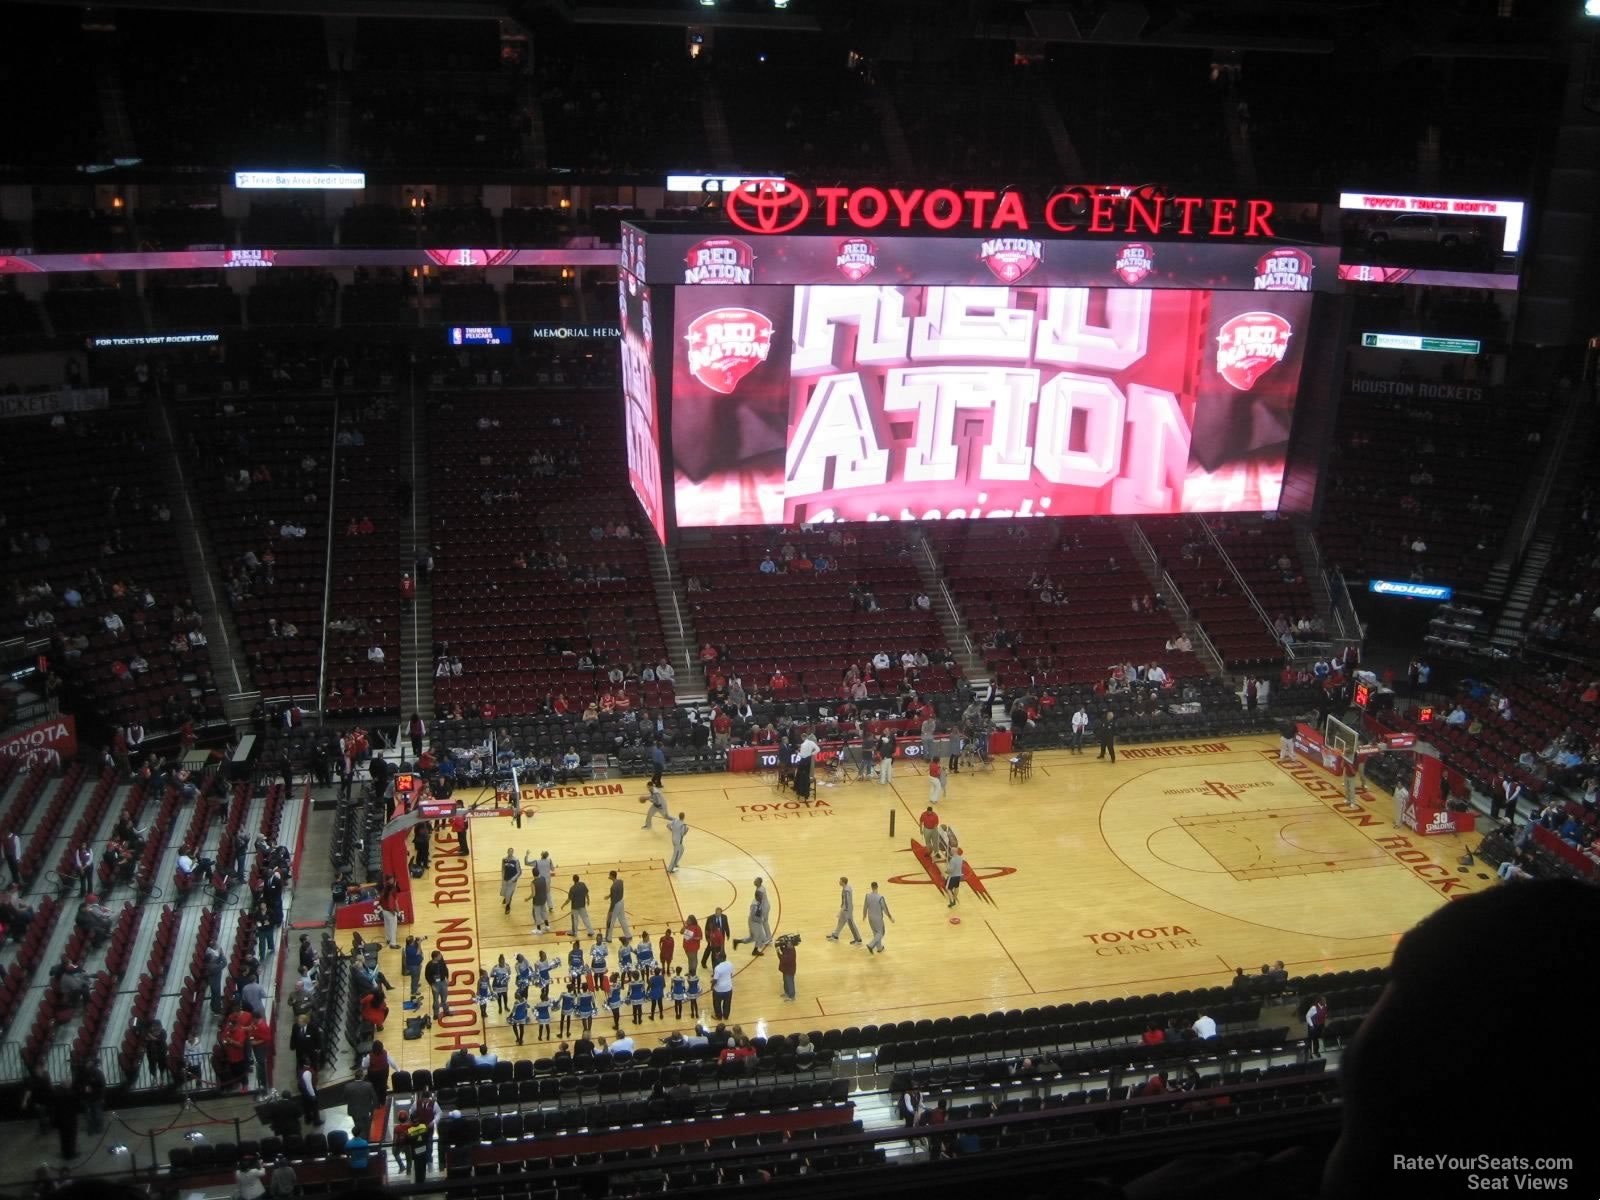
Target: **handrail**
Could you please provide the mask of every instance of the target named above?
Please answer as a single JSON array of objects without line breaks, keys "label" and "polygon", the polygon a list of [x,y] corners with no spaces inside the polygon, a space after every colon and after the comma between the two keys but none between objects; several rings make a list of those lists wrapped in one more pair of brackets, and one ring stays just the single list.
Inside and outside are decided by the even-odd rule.
[{"label": "handrail", "polygon": [[[416,424],[418,401],[416,388],[415,363],[408,366],[408,418],[410,422],[410,439],[409,488],[410,511],[409,562],[415,571],[417,550],[422,547],[424,555],[428,555],[431,537],[425,542],[419,540],[417,501],[418,480],[417,459],[417,445],[418,441]],[[419,600],[414,598],[410,612],[412,637],[411,654],[414,704],[421,695],[421,681],[420,665],[423,660],[432,663],[431,652],[424,658],[419,640]],[[429,713],[430,720],[437,712],[437,703]],[[420,588],[421,581],[413,578],[414,589]],[[402,709],[400,715],[402,722],[408,719]]]},{"label": "handrail", "polygon": [[[1365,629],[1356,610],[1349,592],[1348,585],[1341,571],[1336,568],[1327,574],[1331,591],[1335,598],[1335,614],[1339,615],[1341,628],[1345,640],[1365,643]],[[1348,625],[1345,620],[1345,614],[1348,614]],[[1349,633],[1351,628],[1355,630],[1354,634]]]},{"label": "handrail", "polygon": [[337,467],[340,409],[340,398],[335,394],[333,401],[333,415],[330,453],[328,498],[325,547],[324,593],[322,601],[321,632],[319,643],[319,666],[316,699],[316,706],[322,709],[326,688],[326,672],[329,629],[331,614],[331,589],[333,574],[333,558],[336,494],[339,474]]},{"label": "handrail", "polygon": [[1214,531],[1203,517],[1193,518],[1204,531],[1212,546],[1220,558],[1227,566],[1244,596],[1246,596],[1262,621],[1268,633],[1281,647],[1282,643],[1277,634],[1273,622]]},{"label": "handrail", "polygon": [[966,655],[970,658],[978,658],[962,617],[933,553],[931,545],[925,535],[920,538],[924,559],[937,582],[939,592],[947,614],[961,635],[962,644]]},{"label": "handrail", "polygon": [[678,601],[677,590],[673,580],[672,564],[665,544],[658,543],[657,547],[659,552],[666,583],[667,591],[672,603],[673,617],[683,649],[683,660],[682,667],[685,672],[692,672],[694,665],[692,657],[694,650],[683,623],[683,617]]},{"label": "handrail", "polygon": [[1546,504],[1560,471],[1575,426],[1580,405],[1586,402],[1581,389],[1573,388],[1555,436],[1536,492],[1526,517],[1517,535],[1515,557],[1519,560],[1526,551],[1540,520],[1545,514]]},{"label": "handrail", "polygon": [[1191,609],[1174,579],[1160,564],[1160,560],[1146,534],[1135,519],[1126,525],[1133,532],[1136,553],[1146,558],[1151,568],[1158,573],[1162,586],[1162,595],[1169,608],[1175,607],[1192,629],[1190,636],[1191,645],[1198,641],[1199,648],[1193,652],[1208,658],[1219,676],[1225,673],[1225,665],[1222,657],[1198,621],[1194,620]]}]

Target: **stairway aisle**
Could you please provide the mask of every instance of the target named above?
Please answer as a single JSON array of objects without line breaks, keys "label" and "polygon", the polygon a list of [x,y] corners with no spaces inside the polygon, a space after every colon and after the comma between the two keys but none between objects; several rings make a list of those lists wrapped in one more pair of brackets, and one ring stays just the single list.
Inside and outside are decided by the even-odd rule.
[{"label": "stairway aisle", "polygon": [[924,589],[931,600],[940,622],[946,646],[961,668],[964,677],[978,695],[983,695],[990,682],[988,667],[974,640],[954,596],[944,584],[943,565],[928,539],[918,537],[918,551],[912,557]]},{"label": "stairway aisle", "polygon": [[660,544],[652,544],[649,551],[651,575],[656,594],[659,619],[675,674],[674,691],[679,703],[703,701],[707,695],[705,676],[698,655],[698,637],[693,618],[693,611],[681,584],[682,576],[673,552]]},{"label": "stairway aisle", "polygon": [[[402,562],[412,564],[425,557],[431,544],[430,487],[424,435],[426,416],[425,390],[418,386],[413,369],[405,398],[406,414],[402,421],[401,461],[408,465],[411,488],[411,510],[408,521],[403,516],[400,535]],[[432,581],[418,578],[415,602],[402,614],[402,645],[401,656],[402,690],[401,719],[402,733],[412,713],[418,713],[430,724],[434,718],[433,661]]]},{"label": "stairway aisle", "polygon": [[1154,549],[1135,519],[1118,517],[1117,522],[1129,547],[1151,585],[1154,593],[1166,599],[1168,612],[1183,634],[1189,638],[1195,654],[1214,678],[1225,678],[1224,665],[1220,655],[1193,617],[1181,592],[1160,568]]},{"label": "stairway aisle", "polygon": [[175,481],[177,494],[171,507],[172,523],[185,566],[191,594],[199,600],[213,674],[224,697],[225,712],[229,720],[248,720],[254,703],[251,681],[243,659],[243,645],[232,612],[217,590],[211,569],[217,558],[200,516],[175,437],[173,420],[167,403],[155,388],[146,403],[150,427],[154,430],[168,477]]}]

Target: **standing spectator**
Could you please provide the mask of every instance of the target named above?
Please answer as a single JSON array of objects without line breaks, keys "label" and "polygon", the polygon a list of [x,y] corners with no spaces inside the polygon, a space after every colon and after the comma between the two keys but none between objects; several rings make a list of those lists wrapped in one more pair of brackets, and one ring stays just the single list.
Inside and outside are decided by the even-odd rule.
[{"label": "standing spectator", "polygon": [[92,880],[95,857],[94,853],[88,842],[83,842],[74,850],[72,859],[73,869],[79,881],[79,896],[88,896]]},{"label": "standing spectator", "polygon": [[432,1017],[435,1021],[441,1016],[447,1016],[451,1013],[447,995],[450,972],[440,951],[434,950],[424,971],[425,978],[429,985],[432,1003]]},{"label": "standing spectator", "polygon": [[649,786],[653,789],[661,789],[663,775],[667,761],[663,740],[657,739],[654,744],[651,753],[652,773]]},{"label": "standing spectator", "polygon": [[1308,1056],[1322,1057],[1322,1041],[1325,1034],[1328,1015],[1328,1007],[1325,995],[1318,995],[1307,1010],[1305,1017],[1308,1039]]},{"label": "standing spectator", "polygon": [[299,1064],[297,1095],[301,1104],[303,1118],[308,1124],[319,1126],[323,1124],[320,1101],[316,1085],[315,1065],[308,1061]]},{"label": "standing spectator", "polygon": [[393,874],[385,874],[379,894],[378,904],[384,929],[386,946],[390,949],[399,949],[398,932],[398,924],[401,913],[401,890],[397,880]]},{"label": "standing spectator", "polygon": [[97,1062],[91,1059],[81,1065],[77,1072],[77,1083],[82,1099],[85,1116],[86,1131],[91,1137],[99,1135],[104,1129],[104,1104],[107,1087],[107,1081]]},{"label": "standing spectator", "polygon": [[783,984],[784,999],[790,1001],[796,1000],[795,978],[797,967],[797,958],[795,944],[791,938],[786,937],[780,941],[778,955],[778,966]]},{"label": "standing spectator", "polygon": [[1072,754],[1081,754],[1084,737],[1089,725],[1089,719],[1084,705],[1080,702],[1071,719],[1071,730],[1072,734],[1071,745]]},{"label": "standing spectator", "polygon": [[364,1075],[348,1081],[344,1089],[347,1110],[352,1122],[352,1136],[368,1137],[378,1102],[375,1087]]},{"label": "standing spectator", "polygon": [[725,958],[715,964],[712,973],[713,1015],[716,1020],[730,1020],[733,994],[733,969],[731,961]]},{"label": "standing spectator", "polygon": [[939,840],[938,833],[940,822],[935,810],[930,803],[920,817],[919,822],[922,829],[925,847],[931,855],[937,857],[939,849]]},{"label": "standing spectator", "polygon": [[430,1091],[425,1087],[419,1090],[412,1107],[410,1121],[405,1131],[408,1139],[414,1182],[420,1185],[424,1183],[432,1155],[434,1129],[439,1118],[439,1109]]},{"label": "standing spectator", "polygon": [[1108,709],[1104,714],[1100,732],[1099,741],[1100,751],[1096,758],[1105,759],[1109,753],[1110,762],[1114,764],[1116,760],[1115,733],[1115,717],[1113,711]]},{"label": "standing spectator", "polygon": [[450,826],[456,838],[459,848],[459,855],[464,858],[470,855],[468,836],[469,819],[464,808],[458,801],[450,818]]},{"label": "standing spectator", "polygon": [[169,1051],[167,1031],[159,1020],[153,1018],[145,1027],[143,1041],[147,1064],[152,1081],[159,1083],[165,1080],[169,1073],[168,1055]]},{"label": "standing spectator", "polygon": [[254,922],[257,946],[257,957],[264,960],[273,949],[274,941],[274,932],[271,920],[271,911],[267,900],[263,897],[257,899],[252,910],[252,918]]},{"label": "standing spectator", "polygon": [[310,1025],[310,1012],[301,1012],[296,1018],[296,1022],[290,1034],[290,1047],[295,1056],[297,1071],[309,1066],[316,1066],[321,1047],[320,1036],[315,1028]]},{"label": "standing spectator", "polygon": [[416,584],[410,573],[406,572],[402,576],[400,587],[400,592],[403,603],[406,607],[410,607],[415,598],[416,590]]},{"label": "standing spectator", "polygon": [[408,731],[413,751],[413,758],[420,758],[423,751],[424,742],[427,732],[427,726],[420,714],[414,711],[409,718]]},{"label": "standing spectator", "polygon": [[936,757],[928,760],[929,798],[930,807],[944,798],[945,794],[945,782],[940,760]]},{"label": "standing spectator", "polygon": [[707,921],[705,927],[705,946],[700,965],[705,966],[709,960],[713,965],[725,957],[724,951],[730,932],[730,924],[722,908],[718,907]]},{"label": "standing spectator", "polygon": [[884,919],[894,920],[887,904],[886,898],[880,893],[878,884],[875,880],[870,886],[870,890],[864,901],[864,915],[875,937],[867,944],[868,951],[882,953],[885,931]]},{"label": "standing spectator", "polygon": [[681,932],[682,945],[686,956],[688,972],[692,976],[696,975],[700,964],[699,959],[703,937],[702,931],[694,914],[689,914]]},{"label": "standing spectator", "polygon": [[901,1096],[899,1104],[900,1113],[907,1130],[916,1127],[920,1122],[924,1109],[922,1094],[914,1085]]},{"label": "standing spectator", "polygon": [[63,1160],[69,1162],[77,1157],[77,1146],[81,1101],[78,1089],[72,1086],[58,1085],[52,1091],[51,1118],[59,1139],[59,1153]]},{"label": "standing spectator", "polygon": [[362,1066],[365,1080],[372,1086],[378,1108],[385,1103],[388,1093],[391,1065],[390,1060],[381,1040],[374,1040],[369,1051],[363,1060]]},{"label": "standing spectator", "polygon": [[270,1022],[262,1015],[256,1017],[250,1028],[249,1042],[255,1063],[257,1091],[264,1095],[269,1089],[269,1059],[273,1044],[273,1032]]},{"label": "standing spectator", "polygon": [[15,828],[7,832],[0,843],[11,878],[11,882],[20,889],[25,883],[21,870],[22,848],[21,838]]}]

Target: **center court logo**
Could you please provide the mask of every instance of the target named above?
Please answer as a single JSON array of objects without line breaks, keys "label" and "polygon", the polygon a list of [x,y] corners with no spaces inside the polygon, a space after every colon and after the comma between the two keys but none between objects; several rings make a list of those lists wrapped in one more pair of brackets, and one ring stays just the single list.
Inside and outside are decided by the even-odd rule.
[{"label": "center court logo", "polygon": [[1229,799],[1239,798],[1247,791],[1268,788],[1272,786],[1271,782],[1266,780],[1238,783],[1230,783],[1225,781],[1207,780],[1198,786],[1164,789],[1162,794],[1168,796],[1195,795],[1211,795]]},{"label": "center court logo", "polygon": [[688,367],[694,378],[711,390],[723,395],[731,395],[745,376],[769,357],[774,329],[771,319],[759,311],[740,307],[713,309],[696,318],[689,324],[685,337]]}]

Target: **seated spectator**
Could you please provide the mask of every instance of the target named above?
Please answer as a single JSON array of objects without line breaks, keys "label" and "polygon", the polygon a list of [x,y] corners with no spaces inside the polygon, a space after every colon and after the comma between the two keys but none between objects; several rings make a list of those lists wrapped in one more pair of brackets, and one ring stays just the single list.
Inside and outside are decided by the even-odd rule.
[{"label": "seated spectator", "polygon": [[385,661],[385,653],[382,646],[376,644],[368,648],[367,657],[369,662],[382,665]]},{"label": "seated spectator", "polygon": [[104,943],[110,934],[114,923],[114,915],[109,907],[101,903],[96,895],[91,894],[87,897],[76,918],[76,925],[90,934],[91,944],[98,946]]}]

